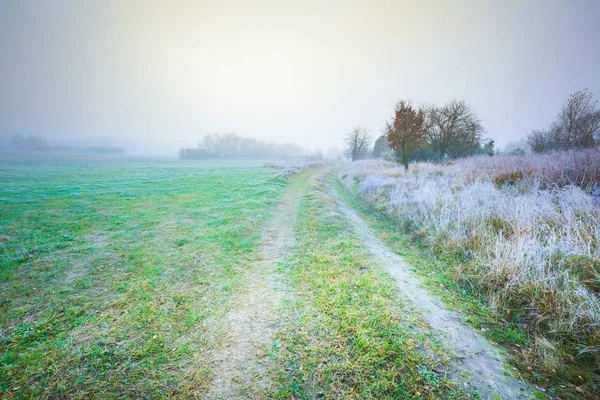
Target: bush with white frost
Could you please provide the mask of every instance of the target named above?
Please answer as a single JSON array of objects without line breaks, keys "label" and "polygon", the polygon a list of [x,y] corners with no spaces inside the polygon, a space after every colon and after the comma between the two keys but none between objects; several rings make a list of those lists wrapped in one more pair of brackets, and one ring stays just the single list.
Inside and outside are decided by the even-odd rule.
[{"label": "bush with white frost", "polygon": [[[378,160],[357,162],[347,165],[341,175],[347,186],[355,186],[363,198],[421,236],[430,245],[440,251],[451,251],[462,255],[463,261],[457,267],[455,277],[486,292],[491,303],[502,309],[523,309],[523,322],[535,331],[536,340],[575,354],[596,353],[600,350],[600,213],[597,200],[600,182],[600,148],[550,154],[522,156],[473,157],[438,165],[427,163],[413,164],[407,172],[395,164]],[[559,359],[555,354],[547,360]]]}]

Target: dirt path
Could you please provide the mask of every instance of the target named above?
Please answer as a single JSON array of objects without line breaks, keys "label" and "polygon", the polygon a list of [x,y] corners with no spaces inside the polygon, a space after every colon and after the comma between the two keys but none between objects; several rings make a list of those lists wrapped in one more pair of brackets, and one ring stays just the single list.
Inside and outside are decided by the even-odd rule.
[{"label": "dirt path", "polygon": [[328,192],[333,196],[340,211],[352,224],[357,232],[362,238],[366,247],[378,263],[386,268],[395,279],[402,294],[421,310],[425,319],[443,341],[447,348],[453,352],[452,378],[466,388],[471,388],[477,391],[484,399],[493,398],[513,399],[532,398],[531,392],[525,384],[506,373],[503,358],[498,349],[470,327],[463,322],[464,318],[461,314],[447,310],[440,300],[423,287],[400,255],[389,250],[379,238],[375,236],[363,218],[348,206],[331,187]]},{"label": "dirt path", "polygon": [[298,207],[302,196],[308,186],[325,171],[311,174],[307,184],[301,181],[293,183],[283,196],[263,234],[260,260],[250,267],[244,279],[248,286],[240,293],[234,309],[228,313],[224,321],[226,335],[218,338],[220,345],[213,354],[214,372],[211,389],[205,397],[209,399],[236,399],[257,398],[269,385],[268,375],[264,365],[267,355],[265,351],[277,327],[277,318],[273,311],[282,300],[286,292],[275,270],[278,262],[284,258],[295,241],[295,231]]},{"label": "dirt path", "polygon": [[[257,398],[268,389],[270,383],[265,363],[267,358],[266,349],[270,344],[279,323],[274,311],[284,298],[286,291],[276,270],[277,263],[284,258],[294,245],[297,213],[302,195],[318,182],[325,184],[324,176],[328,173],[328,169],[321,169],[312,173],[306,180],[293,182],[282,198],[265,230],[262,239],[261,258],[249,268],[244,279],[247,285],[239,295],[234,307],[224,318],[224,335],[218,338],[219,345],[212,354],[213,376],[211,389],[206,395],[206,399],[234,399]],[[522,399],[532,397],[529,387],[506,373],[503,359],[498,349],[463,322],[464,318],[461,314],[447,310],[440,300],[423,288],[401,256],[389,250],[380,239],[376,237],[361,216],[347,205],[331,186],[327,191],[332,197],[337,208],[351,223],[376,262],[385,267],[396,280],[401,293],[422,311],[424,318],[453,355],[451,376],[467,390],[475,390],[484,398]]]}]

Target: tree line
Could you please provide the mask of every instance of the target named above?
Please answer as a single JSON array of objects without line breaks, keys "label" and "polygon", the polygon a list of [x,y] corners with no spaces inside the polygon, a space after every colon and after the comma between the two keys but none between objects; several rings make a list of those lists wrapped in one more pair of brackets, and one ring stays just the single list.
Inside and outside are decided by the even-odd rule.
[{"label": "tree line", "polygon": [[25,136],[18,134],[12,137],[6,146],[6,150],[18,152],[44,152],[67,153],[79,153],[102,154],[124,154],[125,150],[120,147],[106,145],[102,146],[80,146],[58,145],[50,145],[47,140],[41,137],[31,135]]},{"label": "tree line", "polygon": [[[400,100],[395,107],[391,120],[385,123],[382,135],[377,138],[371,151],[370,145],[371,137],[365,128],[357,127],[345,137],[346,148],[345,155],[352,160],[356,160],[370,157],[392,159],[403,164],[407,170],[410,162],[417,161],[437,161],[481,154],[494,155],[494,140],[484,138],[485,130],[479,117],[470,105],[461,100],[453,100],[442,106],[428,105],[415,106],[408,100]],[[579,148],[590,148],[600,145],[600,110],[593,94],[587,88],[571,94],[564,103],[555,119],[546,130],[533,130],[524,141],[534,152],[538,153]],[[524,150],[517,148],[510,153],[524,154]]]},{"label": "tree line", "polygon": [[386,122],[382,135],[378,137],[372,150],[369,146],[371,138],[367,130],[361,127],[356,128],[346,136],[346,156],[353,160],[371,157],[392,158],[401,163],[408,169],[409,163],[413,161],[435,161],[477,154],[485,154],[494,155],[494,140],[483,138],[485,131],[480,119],[470,105],[461,100],[453,100],[442,106],[430,105],[414,106],[410,100],[400,100],[395,107],[391,120]]},{"label": "tree line", "polygon": [[269,158],[276,157],[280,158],[293,157],[298,157],[304,155],[304,149],[297,145],[290,143],[281,143],[262,141],[252,137],[243,137],[233,133],[222,134],[216,133],[205,135],[195,148],[183,148],[179,150],[178,155],[180,159],[211,159],[220,158],[224,159],[239,158]]}]

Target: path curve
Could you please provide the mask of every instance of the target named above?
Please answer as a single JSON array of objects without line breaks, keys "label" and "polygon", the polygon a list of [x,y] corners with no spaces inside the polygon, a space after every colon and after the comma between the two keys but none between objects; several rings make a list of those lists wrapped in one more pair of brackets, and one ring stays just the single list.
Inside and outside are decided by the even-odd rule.
[{"label": "path curve", "polygon": [[[414,274],[401,256],[391,251],[373,232],[361,216],[347,205],[334,188],[330,187],[328,192],[335,200],[339,210],[352,224],[376,262],[385,267],[395,279],[400,292],[422,311],[424,318],[453,355],[451,377],[465,388],[469,387],[475,390],[485,399],[501,398],[506,399],[525,399],[532,398],[532,393],[528,385],[508,374],[505,369],[505,363],[499,349],[465,323],[462,314],[448,310],[440,300],[421,285],[420,281]],[[469,376],[464,376],[466,371]]]}]

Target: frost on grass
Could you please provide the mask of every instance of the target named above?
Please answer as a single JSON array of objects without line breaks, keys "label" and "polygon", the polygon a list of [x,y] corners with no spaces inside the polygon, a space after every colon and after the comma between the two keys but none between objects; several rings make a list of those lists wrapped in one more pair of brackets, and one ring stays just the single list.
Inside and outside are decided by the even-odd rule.
[{"label": "frost on grass", "polygon": [[282,170],[277,176],[284,179],[288,179],[292,176],[296,174],[304,171],[310,168],[314,168],[326,165],[330,163],[330,161],[322,160],[294,159],[285,159],[274,162],[271,162],[264,165],[265,167],[277,169]]},{"label": "frost on grass", "polygon": [[367,201],[419,235],[425,242],[438,251],[456,253],[461,260],[456,267],[455,275],[462,283],[473,285],[486,293],[492,304],[503,310],[521,311],[523,324],[536,333],[534,348],[550,369],[560,362],[560,353],[568,353],[572,356],[595,354],[596,362],[600,357],[600,210],[597,202],[600,195],[600,148],[523,157],[516,156],[474,157],[437,165],[428,163],[415,163],[407,173],[395,164],[376,160],[356,162],[347,165],[340,175],[347,186],[356,186],[358,191]]}]

